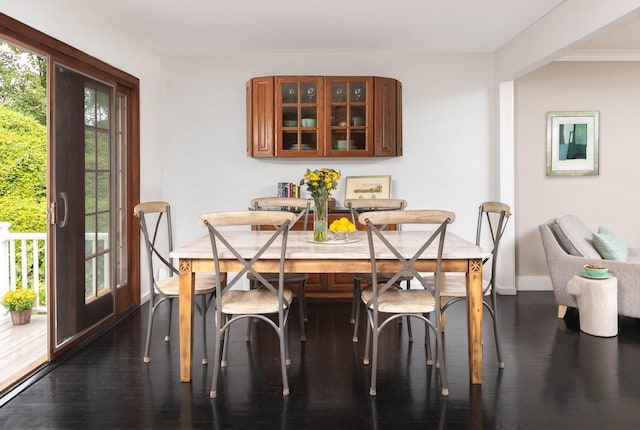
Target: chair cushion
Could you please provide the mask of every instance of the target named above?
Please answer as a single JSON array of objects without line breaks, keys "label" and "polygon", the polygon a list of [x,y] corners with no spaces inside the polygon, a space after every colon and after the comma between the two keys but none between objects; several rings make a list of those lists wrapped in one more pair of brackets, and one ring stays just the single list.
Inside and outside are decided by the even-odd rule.
[{"label": "chair cushion", "polygon": [[576,256],[591,258],[602,258],[592,244],[593,234],[579,218],[573,215],[566,215],[556,219],[553,223],[552,227],[559,241],[567,253]]},{"label": "chair cushion", "polygon": [[614,233],[603,227],[599,227],[598,232],[593,234],[593,243],[595,248],[602,257],[603,258],[608,260],[627,261],[628,255],[628,250],[626,246]]},{"label": "chair cushion", "polygon": [[[440,284],[440,297],[466,297],[466,276],[462,273],[445,273]],[[488,295],[492,292],[487,288],[489,284],[489,280],[483,278],[483,289],[484,295]],[[434,275],[427,279],[430,284],[435,286],[435,282]]]},{"label": "chair cushion", "polygon": [[[235,315],[258,314],[266,314],[277,313],[279,308],[278,297],[266,288],[261,288],[248,291],[238,290],[232,290],[226,293],[222,298],[222,312],[226,314]],[[292,290],[284,289],[283,292],[284,299],[289,303],[291,303],[293,296]]]},{"label": "chair cushion", "polygon": [[[387,313],[428,313],[435,311],[435,298],[431,293],[425,290],[404,290],[391,288],[378,297],[378,308],[380,312]],[[366,304],[373,296],[373,291],[371,287],[366,287],[361,294],[362,301]]]},{"label": "chair cushion", "polygon": [[[195,294],[197,295],[213,293],[215,290],[215,274],[200,273],[196,273],[195,286]],[[174,296],[179,296],[179,276],[172,276],[158,281],[157,286],[165,295]],[[226,282],[226,276],[225,274],[222,280],[223,284]]]}]

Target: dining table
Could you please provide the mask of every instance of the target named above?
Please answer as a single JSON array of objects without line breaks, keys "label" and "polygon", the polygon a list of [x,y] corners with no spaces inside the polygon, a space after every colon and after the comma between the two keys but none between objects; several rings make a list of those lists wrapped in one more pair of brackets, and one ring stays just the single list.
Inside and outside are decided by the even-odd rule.
[{"label": "dining table", "polygon": [[[295,273],[359,273],[371,271],[371,259],[366,231],[358,231],[350,234],[347,240],[341,239],[319,243],[312,240],[312,233],[303,231],[289,231],[286,249],[285,271]],[[441,271],[466,273],[468,354],[470,384],[481,384],[483,347],[482,338],[482,315],[483,311],[482,276],[483,260],[491,256],[489,251],[447,230],[445,237]],[[170,252],[170,257],[179,261],[179,328],[180,382],[190,382],[192,377],[193,347],[194,279],[197,272],[215,272],[211,243],[208,235],[204,235]],[[267,231],[239,230],[225,232],[230,243],[241,244],[237,249],[243,258],[251,259],[272,233]],[[401,231],[386,231],[385,236],[405,258],[411,258],[423,243],[431,232],[405,229]],[[272,246],[256,263],[254,267],[258,272],[275,273],[279,271],[280,246]],[[419,273],[434,273],[437,257],[437,245],[433,242],[413,265]],[[377,270],[386,273],[400,270],[403,264],[389,250],[376,250]],[[243,264],[224,247],[219,250],[220,270],[226,273],[240,272]]]}]

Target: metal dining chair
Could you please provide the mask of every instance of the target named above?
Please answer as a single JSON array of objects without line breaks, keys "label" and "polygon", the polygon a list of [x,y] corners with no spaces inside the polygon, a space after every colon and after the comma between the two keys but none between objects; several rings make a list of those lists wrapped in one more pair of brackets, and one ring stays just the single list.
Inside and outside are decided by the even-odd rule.
[{"label": "metal dining chair", "polygon": [[[483,279],[483,297],[488,298],[483,300],[483,305],[487,310],[492,318],[494,335],[499,368],[504,368],[504,363],[501,352],[498,330],[498,320],[497,297],[495,285],[497,261],[499,246],[511,214],[510,207],[505,203],[488,201],[480,204],[478,211],[476,235],[476,245],[481,246],[483,242],[487,244],[487,248],[491,249],[491,257],[483,259],[483,268],[490,267],[489,277]],[[441,282],[441,306],[442,316],[441,329],[445,331],[445,311],[455,303],[467,300],[465,277],[458,274],[443,274]],[[486,264],[490,260],[492,264]],[[484,225],[486,229],[482,230]]]},{"label": "metal dining chair", "polygon": [[[168,342],[170,338],[173,302],[179,298],[179,284],[178,271],[169,258],[169,254],[173,249],[173,241],[171,215],[171,211],[169,203],[162,201],[152,201],[138,204],[134,209],[134,214],[138,220],[147,256],[147,265],[150,282],[149,316],[144,355],[144,363],[150,363],[150,345],[154,319],[159,306],[166,300],[169,304],[168,326],[164,341]],[[215,287],[216,278],[213,274],[199,273],[196,275],[195,290],[195,295],[201,298],[201,304],[195,304],[197,310],[202,316],[203,340],[203,355],[202,364],[207,365],[206,312],[212,300]],[[226,274],[221,274],[220,281],[224,284],[226,280]]]},{"label": "metal dining chair", "polygon": [[[436,343],[436,366],[439,370],[440,383],[442,396],[448,396],[448,391],[444,353],[443,337],[440,328],[440,277],[444,245],[447,226],[455,220],[454,212],[433,210],[398,210],[389,211],[366,212],[359,215],[359,222],[366,224],[373,280],[373,285],[362,290],[361,299],[367,310],[368,323],[365,348],[364,365],[371,364],[370,395],[374,397],[377,393],[377,368],[380,345],[379,337],[383,329],[392,321],[403,317],[419,319],[425,323],[427,337],[430,329],[435,335]],[[418,246],[413,256],[403,256],[385,235],[381,227],[387,224],[410,224],[426,226],[436,231],[424,231],[424,239]],[[430,284],[426,278],[414,268],[414,264],[433,243],[437,250],[435,261],[435,285]],[[385,270],[385,277],[391,275],[384,283],[378,280],[378,264],[389,261],[380,259],[378,255],[391,252],[402,265],[401,269],[391,274]],[[404,290],[396,288],[396,282],[407,273],[411,273],[421,287]],[[431,363],[429,341],[427,364]],[[436,315],[433,320],[428,317],[432,313]]]},{"label": "metal dining chair", "polygon": [[[297,215],[293,225],[302,219],[302,227],[303,231],[307,230],[309,214],[313,203],[313,199],[288,197],[262,197],[251,200],[251,207],[255,210],[271,210],[278,209],[291,210],[295,211]],[[285,275],[285,284],[297,287],[297,296],[299,308],[300,334],[301,332],[300,340],[304,342],[306,339],[305,325],[308,319],[307,317],[305,295],[305,286],[309,276],[307,273],[291,273],[287,272]],[[266,279],[273,282],[277,282],[277,274],[261,273]],[[254,287],[259,282],[251,272],[247,276]],[[247,339],[250,337],[251,324],[248,327]],[[260,230],[262,226],[255,227]]]},{"label": "metal dining chair", "polygon": [[[356,226],[356,221],[361,213],[368,211],[387,210],[404,210],[407,206],[407,201],[400,199],[345,199],[344,204],[350,212],[352,223]],[[363,287],[372,283],[372,273],[355,273],[353,276],[353,285],[352,308],[350,321],[354,326],[352,340],[355,344],[358,340],[360,309],[360,293]],[[402,282],[405,282],[407,288],[409,288],[412,277],[409,273],[397,279],[396,285],[400,287]],[[379,282],[385,282],[392,276],[389,274],[379,273],[377,278]],[[412,340],[411,326],[408,324],[409,336],[410,340]],[[397,226],[396,229],[401,229],[401,226]],[[387,227],[386,225],[381,227],[383,229]]]},{"label": "metal dining chair", "polygon": [[[283,211],[246,211],[242,212],[224,212],[205,214],[200,217],[200,223],[208,229],[217,279],[221,279],[222,274],[220,261],[222,257],[232,255],[243,267],[228,280],[226,284],[216,281],[214,302],[215,330],[214,365],[210,395],[212,399],[217,397],[217,385],[220,368],[227,366],[227,355],[229,347],[229,326],[243,319],[248,319],[250,325],[252,319],[260,319],[273,328],[278,337],[280,354],[283,391],[283,396],[289,396],[289,389],[286,366],[290,363],[288,344],[288,317],[293,294],[291,290],[285,287],[285,261],[289,228],[295,221],[296,217],[294,213]],[[234,238],[233,231],[225,228],[244,226],[256,227],[262,225],[273,225],[276,230],[256,232],[256,240],[263,246],[252,256],[243,256],[241,252],[242,243]],[[255,269],[255,265],[270,251],[269,260],[276,260],[278,265],[277,282],[269,280]],[[249,272],[259,282],[260,288],[245,290],[231,289],[242,281]]]}]

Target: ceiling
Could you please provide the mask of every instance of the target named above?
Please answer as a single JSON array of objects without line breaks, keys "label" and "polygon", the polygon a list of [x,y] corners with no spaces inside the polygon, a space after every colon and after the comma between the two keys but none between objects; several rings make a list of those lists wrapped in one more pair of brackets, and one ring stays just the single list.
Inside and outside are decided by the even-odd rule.
[{"label": "ceiling", "polygon": [[162,55],[204,55],[234,53],[250,54],[341,53],[490,53],[496,50],[564,1],[560,0],[318,0],[111,0],[107,1],[61,0],[65,8],[86,7],[98,13],[144,46]]}]

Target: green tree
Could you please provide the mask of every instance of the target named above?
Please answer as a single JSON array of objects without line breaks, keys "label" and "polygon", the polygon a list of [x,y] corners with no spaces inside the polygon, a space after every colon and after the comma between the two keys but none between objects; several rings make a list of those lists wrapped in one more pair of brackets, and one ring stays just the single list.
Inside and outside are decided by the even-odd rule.
[{"label": "green tree", "polygon": [[0,104],[0,220],[12,222],[11,231],[18,232],[46,232],[46,127],[40,124],[35,120],[16,112]]},{"label": "green tree", "polygon": [[46,144],[47,140],[46,127],[47,106],[46,89],[47,71],[45,59],[0,40],[0,221],[10,221],[12,232],[46,232]]},{"label": "green tree", "polygon": [[46,92],[47,64],[46,59],[22,50],[0,40],[0,103],[37,121],[42,125],[46,125]]}]

